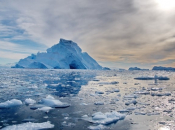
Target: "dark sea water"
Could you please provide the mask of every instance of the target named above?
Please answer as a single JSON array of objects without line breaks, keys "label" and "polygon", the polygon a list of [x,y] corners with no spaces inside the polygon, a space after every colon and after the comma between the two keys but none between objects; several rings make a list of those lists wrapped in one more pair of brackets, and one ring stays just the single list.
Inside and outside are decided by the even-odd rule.
[{"label": "dark sea water", "polygon": [[[155,71],[112,71],[76,70],[44,70],[22,69],[0,69],[0,103],[6,102],[8,100],[16,99],[22,101],[22,105],[0,109],[0,128],[4,129],[8,127],[25,123],[29,121],[34,123],[41,123],[49,121],[54,127],[49,129],[60,130],[82,130],[93,129],[89,126],[97,126],[102,123],[93,123],[86,120],[84,115],[87,115],[90,119],[94,113],[99,112],[105,113],[115,111],[124,114],[126,118],[107,124],[102,124],[99,129],[122,130],[175,130],[175,108],[175,72]],[[56,99],[71,105],[65,108],[54,108],[47,112],[35,109],[36,110],[30,109],[34,106],[43,104],[40,101],[50,95]],[[142,76],[156,76],[154,75],[162,76],[166,76],[170,78],[170,80],[135,80],[134,78]],[[29,98],[30,98],[36,101],[36,103],[32,105],[26,105],[24,101]]]}]

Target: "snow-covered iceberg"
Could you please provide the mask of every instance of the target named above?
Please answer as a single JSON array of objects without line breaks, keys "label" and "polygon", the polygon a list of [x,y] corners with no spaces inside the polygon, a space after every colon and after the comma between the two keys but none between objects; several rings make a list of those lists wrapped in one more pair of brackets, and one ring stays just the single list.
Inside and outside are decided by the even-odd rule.
[{"label": "snow-covered iceberg", "polygon": [[60,42],[57,44],[48,49],[47,48],[47,52],[43,53],[38,52],[37,55],[33,54],[32,55],[27,57],[27,58],[22,59],[14,66],[11,68],[21,68],[40,69],[102,69],[102,67],[91,57],[86,52],[82,52],[81,48],[74,42],[69,40],[61,39],[60,38]]}]

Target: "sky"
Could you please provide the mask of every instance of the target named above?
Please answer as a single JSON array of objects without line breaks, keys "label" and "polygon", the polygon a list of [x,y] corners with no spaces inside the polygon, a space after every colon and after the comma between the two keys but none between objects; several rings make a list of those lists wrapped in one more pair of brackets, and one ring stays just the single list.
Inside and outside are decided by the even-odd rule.
[{"label": "sky", "polygon": [[46,49],[58,43],[60,38],[71,40],[77,43],[84,52],[86,52],[96,60],[100,65],[112,68],[127,68],[136,66],[142,68],[151,68],[156,65],[175,67],[175,1],[173,0],[72,0],[19,0],[0,0],[0,64],[13,63],[34,53],[47,51]]}]

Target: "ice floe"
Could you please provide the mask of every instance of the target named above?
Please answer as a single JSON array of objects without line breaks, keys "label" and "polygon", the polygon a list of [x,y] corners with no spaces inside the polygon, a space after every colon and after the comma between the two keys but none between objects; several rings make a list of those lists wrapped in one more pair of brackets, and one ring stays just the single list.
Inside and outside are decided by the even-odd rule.
[{"label": "ice floe", "polygon": [[36,101],[30,98],[29,98],[25,100],[25,104],[27,105],[31,105],[36,103]]},{"label": "ice floe", "polygon": [[107,125],[113,123],[118,122],[116,121],[121,120],[125,118],[125,115],[117,112],[116,111],[104,113],[100,112],[97,112],[93,114],[92,113],[92,117],[87,117],[81,118],[88,121],[92,123],[99,124]]},{"label": "ice floe", "polygon": [[65,108],[70,106],[71,105],[65,102],[61,102],[60,100],[56,99],[50,95],[46,96],[48,97],[42,99],[41,102],[42,104],[50,107],[57,108]]},{"label": "ice floe", "polygon": [[5,102],[1,103],[0,104],[0,108],[8,108],[16,106],[22,105],[22,102],[21,101],[16,99],[11,99],[13,100],[9,100]]}]

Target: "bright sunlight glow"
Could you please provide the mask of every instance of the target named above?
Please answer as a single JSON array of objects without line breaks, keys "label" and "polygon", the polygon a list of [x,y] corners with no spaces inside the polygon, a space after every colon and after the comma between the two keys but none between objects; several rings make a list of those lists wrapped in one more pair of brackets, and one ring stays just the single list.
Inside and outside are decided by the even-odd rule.
[{"label": "bright sunlight glow", "polygon": [[170,10],[175,9],[175,0],[156,0],[156,2],[160,9],[166,10]]}]

